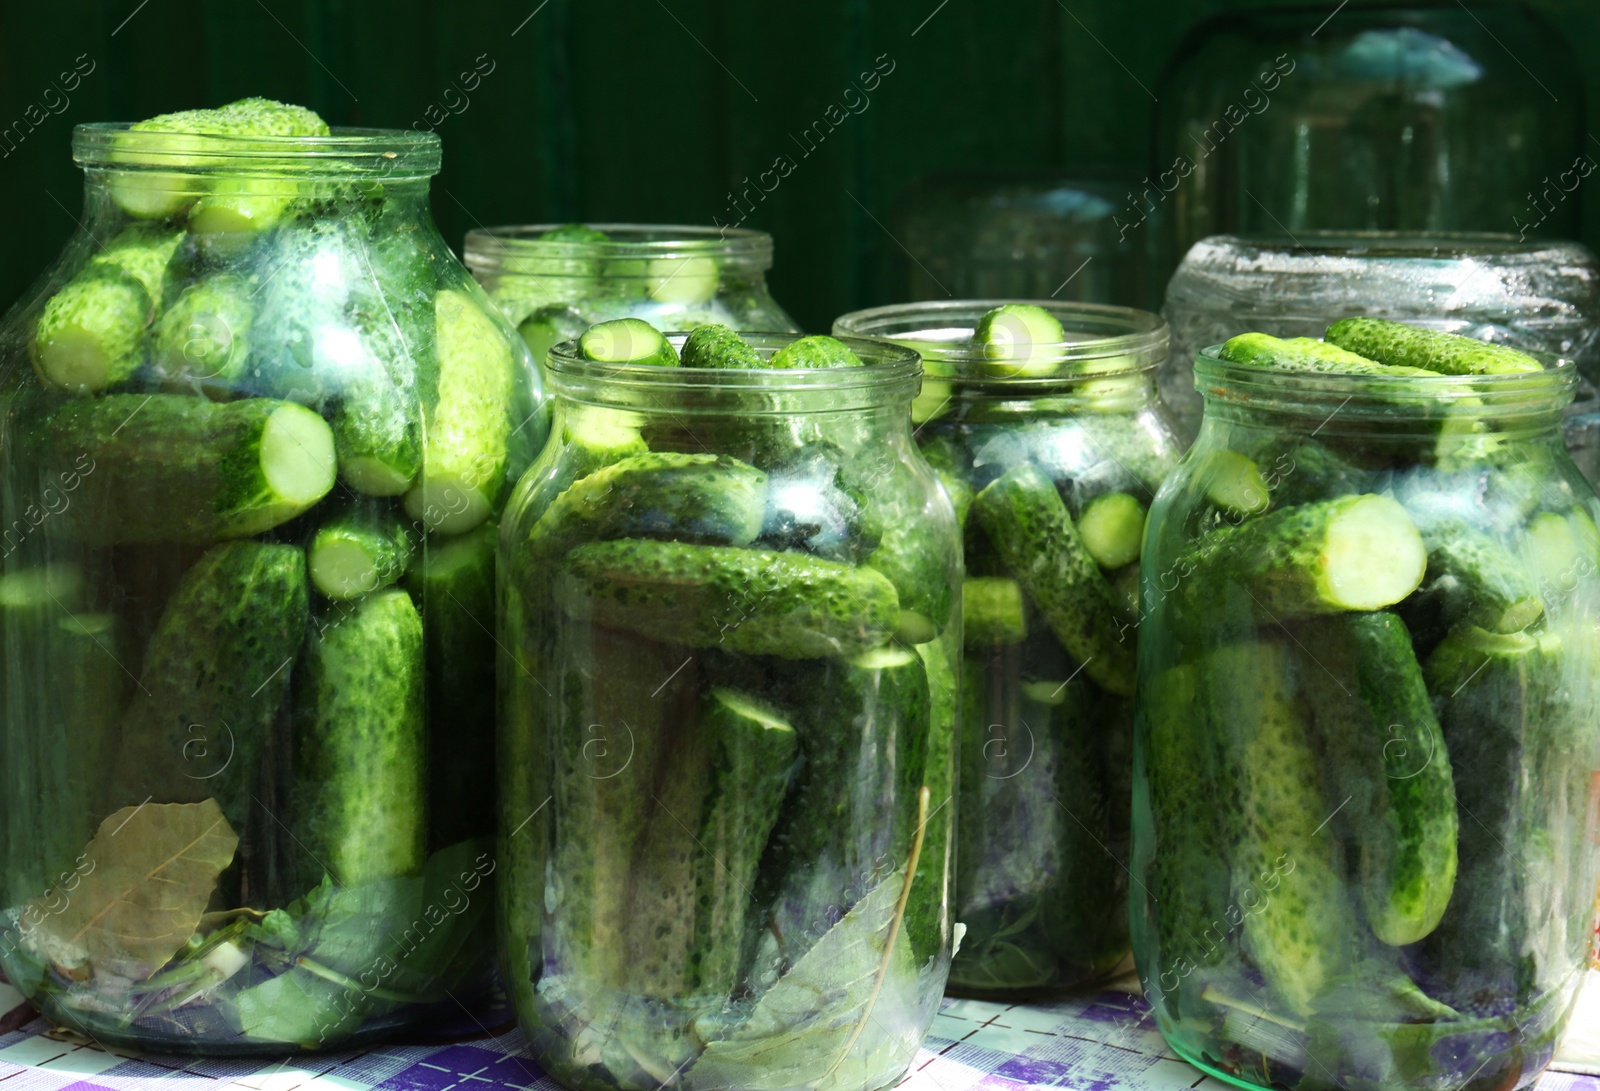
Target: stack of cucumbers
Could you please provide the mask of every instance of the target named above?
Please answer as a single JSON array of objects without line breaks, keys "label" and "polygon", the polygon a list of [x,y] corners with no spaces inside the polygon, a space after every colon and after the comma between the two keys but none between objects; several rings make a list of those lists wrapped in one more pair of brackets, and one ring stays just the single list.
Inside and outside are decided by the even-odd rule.
[{"label": "stack of cucumbers", "polygon": [[504,555],[511,589],[501,627],[509,653],[501,760],[507,869],[500,875],[509,987],[544,1063],[570,1086],[589,1088],[711,1087],[782,1088],[812,1084],[824,1071],[847,1086],[882,1086],[905,1068],[941,995],[951,937],[945,896],[953,811],[957,538],[948,503],[891,441],[905,430],[903,411],[694,413],[650,392],[653,372],[667,381],[685,369],[781,373],[793,369],[870,370],[848,345],[828,337],[805,337],[762,351],[725,326],[698,327],[679,347],[637,318],[591,326],[573,348],[637,394],[638,412],[557,397],[555,423],[562,436],[530,470],[509,509]]},{"label": "stack of cucumbers", "polygon": [[327,137],[328,126],[303,108],[254,99],[137,122],[113,144],[112,163],[91,181],[94,246],[69,251],[68,277],[11,321],[25,332],[27,357],[5,381],[4,575],[0,577],[0,638],[4,641],[5,913],[0,958],[8,977],[56,1021],[104,1040],[215,1052],[324,1047],[413,1019],[420,1004],[442,1002],[484,971],[492,822],[494,519],[538,436],[533,376],[523,348],[444,247],[427,216],[425,179],[339,169],[345,162],[260,166],[205,138]]},{"label": "stack of cucumbers", "polygon": [[[1219,390],[1276,391],[1208,406],[1208,429],[1156,501],[1147,548],[1147,616],[1141,632],[1134,928],[1140,969],[1164,1033],[1189,1058],[1266,1086],[1489,1088],[1528,1078],[1551,1058],[1585,966],[1597,868],[1585,826],[1600,735],[1600,541],[1595,497],[1560,448],[1558,384],[1539,360],[1507,348],[1399,323],[1355,317],[1332,324],[1323,341],[1243,333],[1219,348],[1227,376],[1196,369]],[[1507,393],[1531,382],[1546,392],[1508,408]],[[1323,402],[1296,402],[1296,389],[1318,389]]]},{"label": "stack of cucumbers", "polygon": [[1062,357],[1069,338],[1055,314],[1034,304],[1010,303],[984,313],[974,324],[964,362],[945,365],[952,377],[939,404],[929,406],[917,436],[923,452],[955,501],[965,538],[962,752],[955,916],[967,929],[950,974],[953,992],[1011,998],[1061,991],[1103,975],[1127,954],[1126,873],[1140,552],[1147,507],[1177,457],[1174,442],[1140,399],[1121,396],[1129,386],[1150,385],[1123,361],[1097,361],[1092,374]]}]

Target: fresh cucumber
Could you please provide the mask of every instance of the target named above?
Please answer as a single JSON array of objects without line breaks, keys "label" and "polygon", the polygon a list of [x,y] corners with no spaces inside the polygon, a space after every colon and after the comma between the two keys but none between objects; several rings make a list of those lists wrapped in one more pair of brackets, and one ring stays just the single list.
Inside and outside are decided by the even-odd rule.
[{"label": "fresh cucumber", "polygon": [[1283,508],[1238,525],[1222,526],[1196,544],[1184,560],[1183,567],[1190,575],[1177,586],[1175,596],[1187,623],[1204,624],[1209,612],[1236,587],[1244,590],[1259,610],[1276,619],[1378,609],[1397,603],[1421,585],[1428,558],[1420,535],[1405,509],[1391,497],[1363,494]]},{"label": "fresh cucumber", "polygon": [[1541,371],[1543,366],[1532,357],[1504,346],[1388,320],[1368,318],[1347,318],[1335,322],[1326,330],[1326,340],[1339,347],[1390,366],[1420,368],[1437,373],[1456,375],[1485,375]]},{"label": "fresh cucumber", "polygon": [[1600,570],[1600,533],[1588,513],[1580,507],[1573,507],[1565,512],[1541,511],[1529,521],[1526,531],[1526,557],[1531,574],[1538,582],[1540,593],[1554,602],[1571,595],[1584,579]]},{"label": "fresh cucumber", "polygon": [[862,362],[853,350],[842,342],[827,335],[810,335],[791,342],[775,352],[766,366],[772,370],[793,369],[814,369],[862,366]]},{"label": "fresh cucumber", "polygon": [[999,577],[969,577],[963,582],[962,595],[963,639],[966,646],[972,648],[1021,643],[1027,636],[1025,608],[1021,587],[1015,580]]},{"label": "fresh cucumber", "polygon": [[1116,595],[1083,544],[1054,485],[1032,465],[1021,465],[998,478],[977,494],[972,511],[1009,571],[1035,605],[1064,649],[1080,663],[1086,675],[1107,691],[1126,695],[1133,692],[1134,652],[1121,633]]},{"label": "fresh cucumber", "polygon": [[1325,748],[1334,800],[1348,800],[1340,818],[1359,855],[1361,897],[1368,925],[1382,942],[1396,947],[1416,942],[1435,930],[1451,898],[1457,874],[1457,818],[1451,760],[1405,625],[1394,613],[1379,611],[1319,619],[1297,628],[1296,639],[1308,651],[1300,669],[1313,722]]},{"label": "fresh cucumber", "polygon": [[262,533],[308,510],[333,488],[336,466],[331,430],[318,414],[296,404],[266,398],[222,403],[172,394],[139,395],[127,394],[69,401],[50,412],[38,424],[35,437],[43,471],[52,476],[87,455],[93,461],[70,507],[61,513],[64,534],[103,544],[159,541],[201,543]]},{"label": "fresh cucumber", "polygon": [[292,182],[276,178],[226,177],[210,182],[207,193],[197,199],[189,210],[188,225],[197,244],[206,252],[216,258],[226,259],[237,255],[295,208],[299,196]]},{"label": "fresh cucumber", "polygon": [[572,307],[557,304],[539,308],[522,320],[518,326],[518,332],[536,363],[543,367],[550,349],[559,343],[579,337],[588,326]]},{"label": "fresh cucumber", "polygon": [[631,898],[638,919],[624,951],[639,993],[667,1000],[699,995],[728,996],[737,985],[744,952],[747,913],[759,863],[778,816],[796,761],[796,731],[782,716],[749,696],[714,687],[694,728],[681,734],[665,751],[651,810],[633,852]]},{"label": "fresh cucumber", "polygon": [[1145,507],[1138,499],[1124,492],[1102,493],[1085,504],[1075,524],[1085,548],[1103,569],[1117,569],[1136,561],[1140,553],[1146,514]]},{"label": "fresh cucumber", "polygon": [[1196,477],[1207,499],[1225,514],[1238,518],[1263,513],[1271,504],[1271,490],[1257,463],[1239,452],[1226,449],[1214,449],[1203,456],[1204,462],[1196,472]]},{"label": "fresh cucumber", "polygon": [[515,366],[509,340],[475,296],[446,288],[435,296],[437,370],[437,398],[427,417],[421,481],[404,494],[407,513],[433,531],[449,535],[467,532],[487,520],[505,485]]},{"label": "fresh cucumber", "polygon": [[305,680],[297,713],[294,790],[298,795],[292,841],[307,868],[305,878],[313,883],[325,869],[338,885],[349,886],[420,873],[425,858],[428,768],[424,714],[423,625],[408,593],[390,588],[371,594],[349,608],[333,610],[305,647]]},{"label": "fresh cucumber", "polygon": [[563,408],[562,439],[572,463],[572,474],[569,484],[595,471],[632,456],[647,453],[649,449],[641,434],[636,417],[606,407],[577,404]]},{"label": "fresh cucumber", "polygon": [[616,538],[649,536],[739,546],[749,545],[761,532],[767,496],[767,476],[750,465],[720,454],[646,453],[616,461],[578,480],[553,500],[533,525],[523,550],[523,563],[544,569],[553,565],[573,547],[583,543]]},{"label": "fresh cucumber", "polygon": [[48,385],[75,394],[96,393],[126,381],[143,364],[146,353],[146,328],[152,317],[153,306],[149,294],[139,279],[117,268],[99,267],[86,270],[50,297],[39,314],[30,346],[35,372]]},{"label": "fresh cucumber", "polygon": [[584,359],[604,363],[645,365],[671,367],[679,366],[678,354],[669,341],[649,323],[637,318],[622,318],[594,324],[578,338],[579,350]]},{"label": "fresh cucumber", "polygon": [[1304,714],[1295,696],[1295,658],[1283,644],[1256,641],[1226,644],[1211,651],[1202,663],[1202,699],[1209,721],[1227,728],[1232,749],[1225,759],[1239,779],[1230,805],[1240,816],[1239,844],[1232,854],[1234,889],[1268,890],[1255,912],[1243,921],[1242,941],[1272,992],[1293,1015],[1309,1016],[1317,997],[1355,959],[1354,922],[1346,904],[1344,878],[1332,867],[1332,836],[1326,824],[1338,801],[1327,802],[1321,789],[1319,761]]},{"label": "fresh cucumber", "polygon": [[759,370],[767,367],[760,355],[736,332],[728,327],[715,324],[707,324],[693,329],[685,340],[681,353],[681,363],[683,367],[743,370]]},{"label": "fresh cucumber", "polygon": [[284,748],[275,730],[289,690],[292,662],[304,638],[309,614],[305,556],[299,547],[244,541],[216,545],[194,564],[171,597],[146,648],[139,682],[123,720],[113,803],[217,801],[235,831],[272,827],[275,821],[253,802],[265,757]]},{"label": "fresh cucumber", "polygon": [[327,598],[338,600],[358,598],[393,584],[406,572],[414,549],[411,527],[389,508],[359,503],[347,507],[322,523],[315,532],[308,548],[308,564],[312,585]]},{"label": "fresh cucumber", "polygon": [[218,274],[196,281],[185,288],[159,318],[152,331],[151,368],[163,387],[176,392],[207,393],[222,400],[235,389],[248,357],[250,328],[254,318],[253,301],[254,286],[247,279],[233,274]]},{"label": "fresh cucumber", "polygon": [[987,361],[986,371],[1002,377],[1025,376],[1048,372],[1057,366],[1055,358],[1066,338],[1062,325],[1049,311],[1032,304],[1005,304],[983,314],[975,325],[972,337],[974,345],[979,347]]},{"label": "fresh cucumber", "polygon": [[638,539],[621,539],[583,545],[570,552],[557,583],[558,604],[570,615],[599,625],[642,634],[670,634],[678,644],[789,658],[812,658],[861,652],[885,642],[898,626],[900,610],[893,585],[880,573],[798,554]]},{"label": "fresh cucumber", "polygon": [[134,277],[143,285],[155,309],[159,311],[166,305],[171,277],[170,266],[185,237],[183,230],[162,224],[135,221],[129,224],[89,260],[85,269],[114,268]]},{"label": "fresh cucumber", "polygon": [[924,823],[922,849],[907,906],[906,926],[915,959],[922,965],[948,948],[950,940],[950,898],[953,887],[957,777],[960,693],[955,653],[942,640],[918,644],[915,649],[923,661],[929,693],[929,737],[922,783],[929,791],[928,813]]},{"label": "fresh cucumber", "polygon": [[1248,333],[1234,336],[1222,345],[1219,354],[1225,360],[1274,370],[1401,377],[1413,377],[1440,374],[1418,367],[1392,367],[1332,344],[1308,338],[1281,339],[1262,333]]},{"label": "fresh cucumber", "polygon": [[908,645],[924,643],[935,638],[944,628],[951,616],[954,605],[948,551],[941,544],[939,535],[930,532],[931,526],[919,519],[902,519],[890,522],[883,530],[878,546],[865,559],[864,566],[883,574],[896,589],[900,606],[899,639]]},{"label": "fresh cucumber", "polygon": [[495,766],[496,637],[495,591],[497,525],[491,522],[463,535],[437,543],[414,555],[405,583],[423,613],[429,762],[430,846],[433,851],[468,838],[490,835],[494,828],[495,791],[483,781],[483,771]]},{"label": "fresh cucumber", "polygon": [[1428,550],[1427,582],[1423,592],[1438,599],[1446,624],[1466,620],[1492,632],[1520,632],[1539,619],[1544,609],[1538,588],[1525,567],[1495,537],[1469,527],[1465,522],[1448,522],[1429,526],[1423,536]]}]

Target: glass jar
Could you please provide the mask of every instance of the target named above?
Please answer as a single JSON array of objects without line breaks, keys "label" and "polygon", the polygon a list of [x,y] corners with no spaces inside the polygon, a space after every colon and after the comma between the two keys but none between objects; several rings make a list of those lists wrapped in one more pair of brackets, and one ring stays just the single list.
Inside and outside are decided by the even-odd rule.
[{"label": "glass jar", "polygon": [[434,229],[427,200],[440,143],[411,131],[343,130],[311,139],[192,136],[91,124],[75,130],[74,155],[87,174],[80,234],[0,325],[0,538],[0,635],[5,652],[0,811],[0,966],[49,1020],[106,1044],[207,1054],[279,1054],[367,1040],[457,1006],[492,975],[493,800],[482,786],[493,763],[493,549],[496,513],[546,430],[538,377],[526,350]]},{"label": "glass jar", "polygon": [[758,230],[675,225],[596,224],[585,227],[608,236],[605,241],[542,238],[561,225],[521,225],[472,230],[465,236],[464,261],[541,360],[554,343],[579,335],[592,323],[626,317],[642,318],[661,330],[686,330],[712,322],[742,331],[799,332],[800,328],[770,295],[764,274],[772,265],[772,238]]},{"label": "glass jar", "polygon": [[[1156,159],[1161,173],[1134,196],[1121,217],[1134,224],[1159,211],[1174,225],[1173,257],[1213,234],[1319,230],[1506,231],[1524,238],[1576,237],[1580,215],[1576,191],[1598,162],[1584,137],[1580,71],[1565,36],[1527,5],[1476,0],[1470,3],[1349,5],[1335,13],[1318,5],[1230,13],[1205,20],[1190,33],[1157,88]],[[1522,58],[1541,58],[1530,70]]]},{"label": "glass jar", "polygon": [[1154,395],[1155,370],[1167,353],[1167,329],[1159,315],[1092,304],[1048,304],[1069,338],[1063,345],[1033,346],[1026,372],[986,356],[970,339],[978,318],[1001,301],[955,301],[881,307],[838,318],[835,334],[886,338],[920,351],[926,367],[949,374],[945,405],[932,408],[915,435],[954,500],[965,538],[962,763],[954,917],[966,930],[951,972],[951,992],[1009,998],[1062,990],[1104,976],[1127,954],[1127,853],[1131,772],[1133,654],[1144,512],[1180,452]]},{"label": "glass jar", "polygon": [[[581,1089],[885,1087],[906,1069],[935,1013],[948,973],[960,556],[954,511],[910,436],[907,410],[920,374],[914,352],[860,341],[861,368],[739,371],[587,363],[568,342],[549,354],[554,438],[517,487],[501,532],[501,921],[505,979],[539,1062],[565,1084]],[[795,338],[749,335],[764,359]]]},{"label": "glass jar", "polygon": [[1116,221],[1136,178],[1084,178],[1053,171],[966,170],[933,175],[914,182],[897,200],[893,220],[895,237],[904,242],[904,250],[894,248],[893,292],[912,300],[1007,298],[1046,298],[1114,304],[1155,302],[1149,266],[1155,235],[1126,232]]},{"label": "glass jar", "polygon": [[1133,947],[1160,1031],[1181,1056],[1233,1085],[1449,1089],[1529,1086],[1552,1058],[1584,973],[1599,861],[1588,835],[1600,731],[1600,504],[1563,449],[1559,420],[1577,378],[1571,363],[1546,356],[1547,370],[1508,376],[1401,378],[1272,373],[1224,362],[1209,348],[1195,360],[1195,380],[1207,403],[1200,436],[1155,500],[1147,532],[1135,755]]}]

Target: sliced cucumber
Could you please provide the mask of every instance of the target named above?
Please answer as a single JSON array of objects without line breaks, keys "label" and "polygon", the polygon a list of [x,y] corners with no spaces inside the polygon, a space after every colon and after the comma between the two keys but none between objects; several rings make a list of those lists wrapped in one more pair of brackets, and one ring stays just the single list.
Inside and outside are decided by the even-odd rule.
[{"label": "sliced cucumber", "polygon": [[625,318],[598,323],[586,330],[579,339],[579,350],[585,359],[603,363],[666,366],[678,366],[679,359],[671,343],[655,328],[641,319]]},{"label": "sliced cucumber", "polygon": [[1146,516],[1144,505],[1128,493],[1114,492],[1095,497],[1084,506],[1076,525],[1085,547],[1103,569],[1117,569],[1136,561],[1139,557]]},{"label": "sliced cucumber", "polygon": [[1004,377],[1031,375],[1053,370],[1056,365],[1055,357],[1066,338],[1060,322],[1047,310],[1032,304],[1006,304],[982,315],[974,328],[973,343],[982,348],[984,356],[991,362],[985,369],[992,374]]}]

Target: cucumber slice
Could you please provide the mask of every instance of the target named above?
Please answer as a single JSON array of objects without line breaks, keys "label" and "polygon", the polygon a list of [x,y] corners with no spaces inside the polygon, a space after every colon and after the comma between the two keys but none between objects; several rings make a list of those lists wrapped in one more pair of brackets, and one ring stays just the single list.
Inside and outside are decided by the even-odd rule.
[{"label": "cucumber slice", "polygon": [[1084,506],[1076,525],[1085,547],[1103,569],[1118,569],[1139,559],[1146,514],[1144,505],[1128,493],[1114,492],[1095,497]]},{"label": "cucumber slice", "polygon": [[317,529],[308,551],[308,568],[313,586],[326,597],[337,600],[358,598],[395,583],[408,568],[414,548],[408,525],[388,508],[376,510],[361,505],[336,515]]},{"label": "cucumber slice", "polygon": [[594,324],[579,337],[579,349],[584,359],[604,363],[664,366],[678,366],[679,360],[676,352],[663,335],[646,321],[634,318],[624,318]]},{"label": "cucumber slice", "polygon": [[127,380],[145,359],[144,333],[152,311],[151,297],[138,279],[117,269],[99,268],[70,282],[47,301],[36,325],[31,348],[35,369],[42,381],[73,394],[95,393]]},{"label": "cucumber slice", "polygon": [[719,274],[716,262],[710,257],[657,258],[647,264],[648,295],[655,301],[666,304],[695,305],[707,303],[715,297],[719,286]]},{"label": "cucumber slice", "polygon": [[1232,450],[1214,450],[1206,458],[1206,462],[1197,472],[1196,476],[1207,498],[1225,513],[1237,517],[1256,515],[1267,510],[1271,503],[1271,491],[1257,464],[1244,455]]},{"label": "cucumber slice", "polygon": [[745,370],[760,370],[767,366],[759,354],[733,330],[723,325],[710,324],[696,327],[689,335],[684,344],[681,355],[682,367]]},{"label": "cucumber slice", "polygon": [[982,348],[984,356],[991,362],[984,370],[999,377],[1027,376],[1046,373],[1059,367],[1053,356],[1066,339],[1061,323],[1045,309],[1031,304],[1006,304],[982,315],[974,327],[973,342]]},{"label": "cucumber slice", "polygon": [[331,430],[319,414],[293,403],[283,403],[267,417],[262,428],[259,449],[259,466],[265,488],[260,496],[276,512],[285,512],[284,519],[305,510],[332,490],[337,468]]},{"label": "cucumber slice", "polygon": [[772,357],[767,366],[774,370],[789,369],[813,369],[862,366],[861,360],[849,347],[836,339],[825,335],[813,335],[798,339],[778,350]]},{"label": "cucumber slice", "polygon": [[1536,359],[1510,348],[1444,332],[1418,328],[1404,323],[1370,318],[1350,318],[1334,322],[1326,331],[1326,340],[1338,346],[1390,366],[1423,368],[1436,373],[1459,375],[1478,375],[1535,372],[1544,369]]}]

